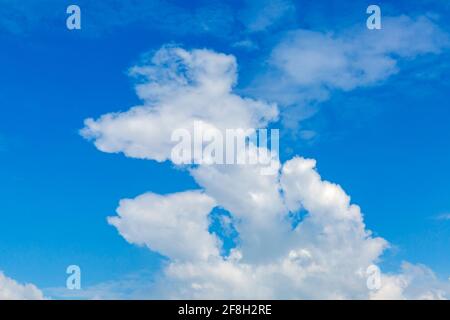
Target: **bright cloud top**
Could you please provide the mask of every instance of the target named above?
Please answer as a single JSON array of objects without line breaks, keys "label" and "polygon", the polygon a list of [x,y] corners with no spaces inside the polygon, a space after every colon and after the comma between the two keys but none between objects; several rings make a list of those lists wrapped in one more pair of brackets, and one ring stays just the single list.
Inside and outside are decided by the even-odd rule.
[{"label": "bright cloud top", "polygon": [[[271,176],[262,176],[257,165],[215,165],[191,167],[189,171],[201,189],[166,195],[147,193],[133,199],[122,200],[117,210],[117,216],[107,219],[129,243],[146,246],[169,258],[162,285],[158,286],[161,296],[175,298],[443,298],[448,291],[448,287],[436,282],[421,281],[434,276],[429,269],[407,265],[397,274],[382,274],[382,287],[376,291],[368,291],[366,283],[366,268],[377,262],[389,243],[366,229],[361,211],[339,185],[323,180],[316,169],[316,160],[295,157],[283,164],[278,162],[279,173]],[[96,120],[88,119],[82,132],[83,136],[93,140],[98,149],[105,152],[123,152],[126,156],[161,161],[170,159],[171,131],[179,127],[192,128],[193,122],[200,120],[217,128],[260,127],[278,119],[276,105],[239,96],[232,91],[237,79],[237,65],[234,57],[207,50],[186,50],[174,47],[165,47],[155,53],[148,63],[131,69],[131,73],[141,79],[135,90],[144,103],[125,112],[108,114]],[[395,69],[395,62],[389,58],[379,60],[374,48],[357,59],[350,55],[351,44],[319,34],[303,32],[307,39],[296,39],[301,43],[296,60],[300,64],[285,68],[304,73],[293,83],[314,87],[317,82],[348,90],[384,77]],[[230,211],[234,226],[239,234],[239,243],[228,256],[221,255],[221,244],[217,236],[209,231],[209,215],[214,206]],[[318,48],[328,53],[338,51],[323,67],[320,61],[303,67],[316,52],[307,48]],[[434,52],[431,46],[413,47],[408,52],[406,44],[391,50],[404,57],[411,57],[416,52]],[[365,62],[372,54],[384,70],[372,70],[376,65],[365,66]],[[287,54],[281,61],[294,63],[291,55]],[[298,224],[293,222],[292,216],[303,215]],[[398,39],[394,40],[385,46],[394,46]]]}]

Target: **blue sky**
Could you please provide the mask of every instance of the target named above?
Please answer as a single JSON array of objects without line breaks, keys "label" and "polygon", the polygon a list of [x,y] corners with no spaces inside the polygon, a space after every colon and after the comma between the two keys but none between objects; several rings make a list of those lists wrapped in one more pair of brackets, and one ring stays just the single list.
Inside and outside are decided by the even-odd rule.
[{"label": "blue sky", "polygon": [[[83,288],[145,272],[151,278],[159,275],[167,258],[146,248],[128,243],[105,218],[114,215],[120,199],[136,197],[146,192],[165,194],[200,188],[194,178],[185,171],[177,169],[168,161],[161,163],[101,152],[79,134],[86,118],[96,118],[110,112],[124,111],[141,103],[134,90],[134,80],[127,74],[130,67],[139,64],[144,54],[154,52],[169,42],[186,49],[202,48],[234,55],[238,62],[239,81],[235,91],[243,95],[259,95],[253,90],[271,74],[271,52],[289,33],[297,29],[344,34],[355,28],[365,29],[367,1],[276,1],[267,7],[239,1],[169,1],[157,3],[149,1],[102,1],[102,5],[87,1],[27,1],[21,2],[0,0],[0,25],[0,103],[2,114],[0,121],[0,190],[2,207],[0,211],[0,270],[20,283],[31,282],[46,292],[46,288],[65,287],[67,265],[76,264],[82,268]],[[390,242],[391,248],[384,252],[380,264],[385,272],[396,272],[402,261],[425,264],[444,280],[450,276],[450,220],[442,218],[450,209],[449,191],[450,187],[450,133],[448,122],[450,115],[449,48],[442,47],[439,52],[396,57],[398,72],[373,83],[345,90],[333,85],[327,87],[328,98],[314,104],[314,113],[293,129],[282,121],[274,126],[282,128],[281,157],[283,162],[296,154],[315,159],[322,178],[339,184],[362,209],[367,228]],[[450,6],[441,1],[382,1],[377,3],[381,7],[383,16],[429,16],[444,34],[450,33],[448,18]],[[65,8],[74,2],[82,9],[82,30],[68,31],[65,26]],[[312,139],[302,139],[300,133],[306,130],[315,134]]]}]

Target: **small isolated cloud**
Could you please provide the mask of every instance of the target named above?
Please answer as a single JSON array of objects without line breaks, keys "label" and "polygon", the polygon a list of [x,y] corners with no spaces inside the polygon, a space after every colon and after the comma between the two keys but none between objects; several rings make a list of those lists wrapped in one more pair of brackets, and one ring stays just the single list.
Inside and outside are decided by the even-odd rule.
[{"label": "small isolated cloud", "polygon": [[21,284],[12,279],[7,277],[0,271],[0,300],[39,300],[44,299],[44,295],[35,285],[31,284]]},{"label": "small isolated cloud", "polygon": [[[157,196],[151,195],[146,202],[140,200],[148,195],[139,196],[133,201],[133,207],[121,202],[117,218],[127,228],[117,227],[122,236],[132,243],[144,244],[170,258],[162,277],[153,283],[154,296],[169,298],[241,298],[366,299],[445,299],[450,289],[447,284],[439,281],[430,269],[424,266],[404,263],[399,273],[381,275],[381,288],[372,292],[367,289],[365,271],[369,265],[377,262],[388,243],[384,239],[374,236],[365,227],[359,207],[350,203],[350,198],[338,185],[322,180],[315,168],[315,161],[297,157],[285,163],[279,176],[272,181],[260,181],[258,171],[253,175],[246,169],[222,172],[222,176],[206,175],[207,182],[194,176],[210,197],[197,191]],[[230,211],[236,219],[241,245],[232,250],[229,256],[219,255],[220,244],[214,235],[208,232],[206,223],[209,207],[214,205],[210,196],[216,197],[219,205]],[[288,213],[301,209],[307,211],[307,216],[293,230],[287,218]],[[180,201],[185,197],[206,197],[207,207],[199,207],[197,201]],[[143,218],[153,222],[142,222]],[[129,229],[134,235],[131,240]],[[186,218],[172,219],[179,216]]]},{"label": "small isolated cloud", "polygon": [[[349,195],[337,184],[325,180],[318,173],[315,160],[296,156],[283,163],[277,162],[275,175],[261,175],[259,165],[200,165],[186,169],[199,185],[200,190],[161,195],[147,193],[132,199],[121,200],[116,215],[107,219],[129,243],[145,246],[166,256],[168,261],[159,280],[154,283],[155,296],[162,298],[322,298],[362,299],[369,298],[442,298],[450,291],[436,280],[422,283],[421,279],[435,277],[429,269],[408,265],[395,274],[382,274],[382,287],[376,292],[368,291],[365,272],[369,266],[378,263],[383,252],[389,245],[385,239],[375,236],[366,228],[360,207],[352,203]],[[207,50],[187,50],[165,46],[147,63],[131,69],[133,73],[141,78],[135,89],[144,104],[125,112],[108,114],[96,120],[88,119],[82,132],[83,136],[93,140],[98,149],[105,152],[121,152],[130,157],[150,159],[161,161],[169,159],[171,130],[181,127],[191,128],[194,121],[200,120],[216,128],[255,127],[266,125],[277,120],[277,107],[260,100],[252,100],[233,93],[232,89],[237,79],[237,65],[234,57]],[[215,206],[228,211],[239,239],[229,254],[223,254],[222,243],[215,234],[210,232],[208,216]],[[301,211],[302,219],[294,223],[293,218]],[[249,150],[250,156],[260,150],[256,147]]]},{"label": "small isolated cloud", "polygon": [[258,44],[253,41],[249,39],[244,39],[246,40],[241,40],[236,42],[232,44],[232,47],[240,49],[244,49],[248,51],[250,51],[255,50],[259,48]]}]

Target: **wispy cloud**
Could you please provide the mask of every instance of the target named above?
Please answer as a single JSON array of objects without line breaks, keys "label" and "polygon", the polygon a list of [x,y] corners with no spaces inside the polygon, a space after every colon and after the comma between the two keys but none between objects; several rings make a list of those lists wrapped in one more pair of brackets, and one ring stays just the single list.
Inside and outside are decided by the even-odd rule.
[{"label": "wispy cloud", "polygon": [[274,101],[285,107],[283,111],[286,126],[296,128],[300,121],[313,115],[319,103],[328,100],[333,90],[350,91],[358,88],[378,85],[400,71],[400,62],[413,59],[419,56],[427,54],[439,54],[450,46],[449,35],[433,20],[425,16],[414,18],[403,16],[383,18],[383,28],[374,32],[361,27],[353,27],[337,32],[324,32],[300,29],[287,33],[272,51],[269,61],[269,66],[255,82],[251,84],[247,92],[264,97],[270,101]]},{"label": "wispy cloud", "polygon": [[436,219],[441,220],[450,220],[450,213],[441,213],[443,214],[439,214],[436,218]]},{"label": "wispy cloud", "polygon": [[244,24],[248,32],[259,32],[264,31],[282,22],[285,25],[288,21],[292,21],[296,11],[296,7],[293,1],[289,0],[246,0],[244,9],[239,14],[240,19]]}]

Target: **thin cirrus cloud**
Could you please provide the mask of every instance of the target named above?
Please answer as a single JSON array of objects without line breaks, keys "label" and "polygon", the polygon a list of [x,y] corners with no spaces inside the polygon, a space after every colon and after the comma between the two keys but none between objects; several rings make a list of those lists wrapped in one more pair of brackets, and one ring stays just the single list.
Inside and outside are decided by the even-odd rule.
[{"label": "thin cirrus cloud", "polygon": [[[439,281],[428,267],[405,263],[397,273],[382,273],[382,287],[375,291],[368,290],[366,284],[366,268],[380,261],[381,255],[389,246],[388,240],[375,236],[365,226],[361,210],[338,184],[324,180],[316,170],[316,160],[296,156],[286,162],[277,164],[280,170],[276,175],[262,176],[257,165],[225,166],[216,165],[191,167],[187,170],[201,188],[167,195],[144,194],[134,199],[121,200],[116,215],[107,219],[128,242],[155,250],[169,259],[159,280],[154,283],[155,296],[171,298],[307,298],[437,299],[446,298],[449,292],[448,284]],[[81,133],[84,137],[92,140],[99,150],[111,153],[121,152],[130,157],[160,161],[169,160],[171,146],[170,131],[180,127],[191,128],[194,121],[200,121],[219,129],[238,127],[256,127],[276,122],[278,118],[278,107],[259,99],[244,98],[233,92],[237,77],[237,65],[234,57],[208,50],[186,50],[175,47],[164,47],[155,53],[152,59],[132,69],[132,74],[140,75],[136,90],[144,104],[124,112],[107,114],[96,120],[87,119]],[[388,56],[387,52],[405,58],[411,58],[418,54],[439,52],[440,46],[435,47],[433,38],[424,43],[413,45],[417,38],[407,37],[410,47],[387,42],[379,52],[375,48],[355,60],[346,50],[338,52],[336,68],[332,62],[330,73],[335,74],[341,72],[346,76],[337,81],[316,63],[312,68],[320,73],[319,77],[293,79],[290,89],[300,85],[313,91],[319,86],[332,86],[345,90],[376,83],[395,71],[396,59]],[[221,242],[208,229],[208,215],[214,206],[225,209],[232,215],[235,228],[239,235],[239,244],[227,255],[221,254]],[[308,42],[301,43],[312,54],[324,44],[339,45],[343,42],[314,32]],[[394,20],[401,24],[420,23],[430,27],[430,37],[441,37],[430,24],[402,17]],[[295,228],[290,220],[290,214],[303,210],[307,213]],[[380,59],[379,70],[374,70],[375,65],[366,66],[362,62],[373,54]]]}]

